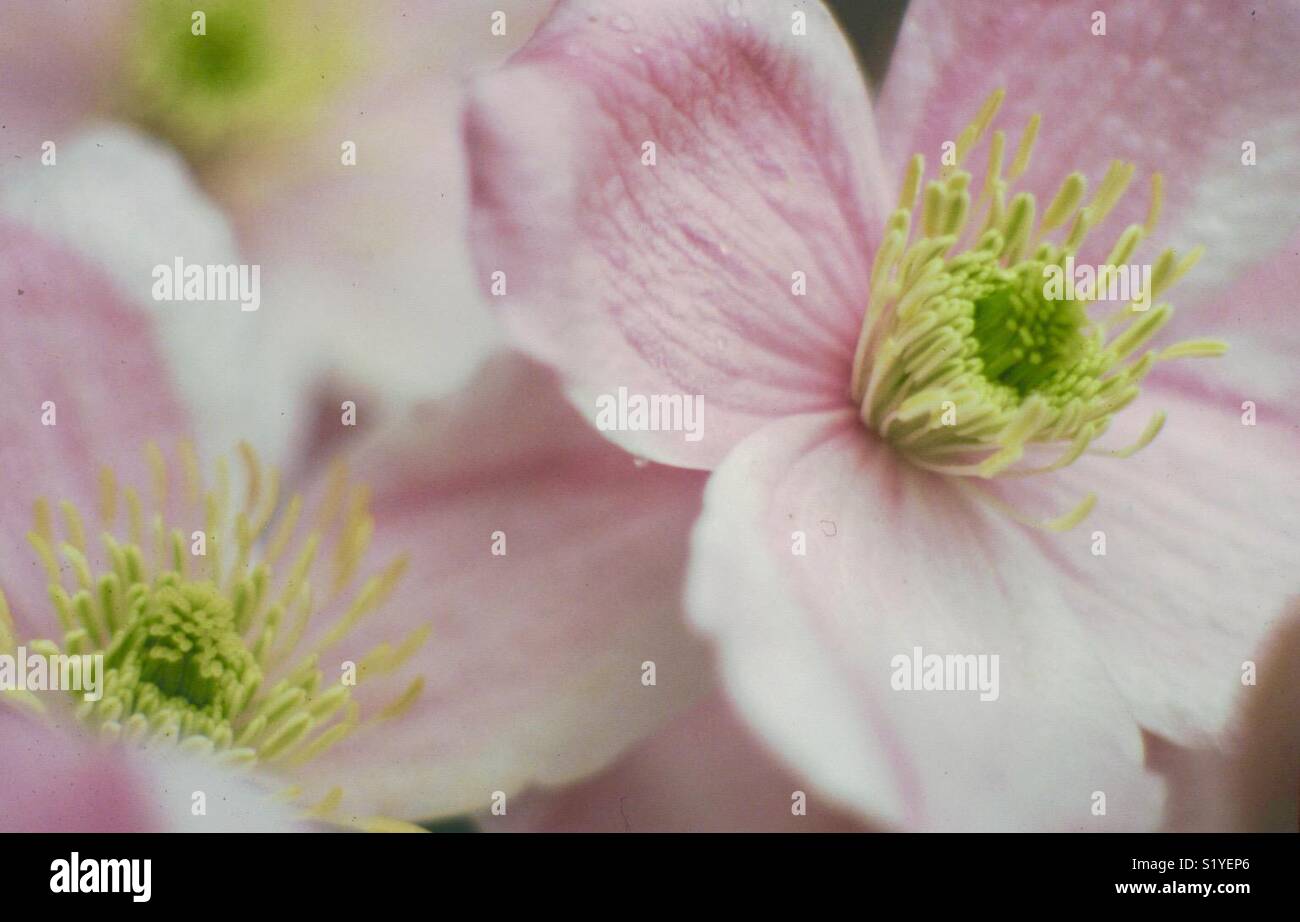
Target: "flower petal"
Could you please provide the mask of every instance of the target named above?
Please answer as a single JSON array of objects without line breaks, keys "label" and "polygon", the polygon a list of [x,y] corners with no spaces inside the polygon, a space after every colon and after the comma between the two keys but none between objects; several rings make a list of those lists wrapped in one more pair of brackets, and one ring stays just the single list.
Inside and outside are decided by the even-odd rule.
[{"label": "flower petal", "polygon": [[1227,343],[1228,353],[1214,361],[1181,361],[1168,363],[1157,369],[1158,380],[1227,405],[1252,400],[1263,417],[1286,418],[1300,401],[1300,374],[1296,370],[1295,356],[1300,353],[1300,326],[1289,315],[1294,291],[1300,290],[1300,233],[1272,259],[1249,267],[1217,298],[1211,311],[1197,311],[1194,320],[1189,319],[1181,326],[1190,336],[1218,338]]},{"label": "flower petal", "polygon": [[147,317],[120,299],[110,278],[61,246],[45,240],[29,230],[0,222],[0,373],[7,394],[0,404],[0,466],[5,486],[0,492],[0,585],[8,598],[21,638],[58,636],[58,627],[47,592],[46,575],[26,537],[32,526],[33,501],[46,496],[57,516],[59,500],[74,501],[86,519],[87,535],[97,534],[100,466],[110,465],[123,476],[149,482],[142,446],[148,439],[173,439],[184,432],[185,413],[165,373],[166,364]]},{"label": "flower petal", "polygon": [[124,749],[97,746],[73,733],[0,703],[0,740],[6,760],[5,783],[0,786],[0,832],[94,832],[157,831],[165,825],[164,816],[137,764],[133,764]]},{"label": "flower petal", "polygon": [[0,161],[8,167],[22,161],[40,161],[45,141],[53,141],[60,153],[70,130],[103,102],[103,89],[122,59],[121,28],[132,4],[126,0],[104,0],[96,3],[11,5],[6,11],[4,29],[0,31],[0,112],[4,113],[0,136]]},{"label": "flower petal", "polygon": [[[288,401],[286,383],[299,358],[290,339],[275,339],[265,334],[279,306],[268,301],[256,311],[244,311],[236,300],[172,301],[154,299],[155,267],[173,268],[178,258],[186,266],[239,265],[242,261],[223,215],[199,192],[182,160],[173,151],[124,127],[103,124],[63,144],[55,169],[32,164],[9,175],[0,191],[0,212],[72,247],[109,274],[121,294],[154,319],[165,350],[165,369],[196,413],[197,437],[204,454],[227,453],[238,440],[248,438],[270,460],[284,456],[298,409]],[[257,277],[263,281],[275,271],[269,264]]]},{"label": "flower petal", "polygon": [[[1155,779],[1143,772],[1139,730],[1056,584],[1063,574],[1021,528],[964,493],[956,483],[906,465],[848,412],[792,417],[751,435],[713,475],[693,541],[687,600],[692,619],[718,641],[725,684],[752,725],[812,782],[870,819],[914,829],[1127,829],[1153,826],[1158,810]],[[895,690],[931,657],[998,655],[997,678],[981,691]],[[1094,815],[1098,792],[1104,793],[1106,814]],[[797,554],[801,534],[807,554]]]},{"label": "flower petal", "polygon": [[[413,631],[431,625],[432,633],[410,662],[424,690],[402,714],[354,737],[305,767],[323,785],[344,784],[347,794],[379,813],[417,819],[487,809],[494,791],[513,793],[530,784],[562,784],[599,769],[697,694],[706,671],[703,647],[686,629],[679,603],[689,530],[699,506],[704,474],[649,465],[642,467],[589,429],[565,402],[549,373],[515,356],[491,361],[463,396],[424,406],[353,452],[348,463],[371,483],[375,541],[367,573],[401,553],[409,553],[410,567],[390,600],[320,658],[326,677],[381,643],[398,644]],[[401,693],[409,672],[359,683],[355,691],[365,714]],[[655,663],[656,684],[643,686],[644,663]]]},{"label": "flower petal", "polygon": [[[482,815],[478,825],[484,831],[621,832],[841,832],[867,830],[859,821],[823,801],[776,761],[750,732],[723,693],[716,691],[639,744],[601,774],[556,791],[534,791],[510,803],[505,816]],[[794,808],[801,805],[807,813],[795,814]]]},{"label": "flower petal", "polygon": [[185,756],[176,748],[137,750],[99,744],[80,734],[79,727],[48,723],[0,703],[0,747],[6,755],[5,785],[0,785],[0,832],[275,832],[306,831],[308,827],[293,816],[287,807],[248,780],[219,769],[217,764]]},{"label": "flower petal", "polygon": [[[283,152],[274,186],[256,185],[239,193],[248,200],[235,205],[240,237],[251,259],[267,267],[266,298],[276,309],[269,319],[280,342],[294,343],[298,364],[296,406],[323,378],[332,377],[353,398],[373,394],[368,411],[399,412],[414,401],[445,396],[466,382],[499,342],[500,334],[478,291],[463,230],[467,217],[465,171],[456,126],[461,95],[456,85],[420,76],[398,85],[388,84],[337,107],[319,131]],[[356,165],[340,164],[339,137],[356,145]]]},{"label": "flower petal", "polygon": [[[338,82],[305,126],[286,126],[253,144],[230,144],[198,162],[204,185],[228,213],[246,260],[264,266],[264,300],[270,309],[260,317],[260,338],[278,343],[277,366],[292,361],[285,398],[296,408],[322,388],[337,388],[354,401],[364,397],[368,422],[415,401],[444,396],[465,382],[498,343],[500,334],[479,293],[464,233],[467,216],[467,170],[458,128],[465,77],[496,63],[525,40],[547,9],[532,0],[504,0],[478,12],[463,3],[412,4],[403,0],[373,0],[360,17],[353,2],[326,4],[349,25],[347,62],[330,78]],[[285,29],[294,35],[322,27],[320,4],[284,4]],[[493,34],[494,14],[504,15],[505,35]]]},{"label": "flower petal", "polygon": [[[1155,407],[1167,411],[1167,422],[1153,443],[1128,460],[1089,456],[1051,477],[1027,477],[1002,492],[1005,498],[1025,509],[1097,492],[1099,504],[1083,526],[1062,536],[1039,536],[1036,543],[1057,565],[1055,580],[1142,726],[1177,743],[1203,742],[1226,727],[1240,686],[1242,664],[1254,654],[1276,621],[1286,598],[1300,590],[1294,564],[1300,491],[1296,434],[1287,421],[1259,420],[1259,425],[1243,425],[1243,412],[1234,396],[1211,402],[1192,399],[1178,392],[1148,387],[1146,395],[1125,413],[1124,424],[1135,429]],[[1123,446],[1127,434],[1116,431],[1101,440]],[[1098,532],[1104,533],[1106,555],[1093,555]]]},{"label": "flower petal", "polygon": [[[518,345],[561,370],[572,400],[590,420],[596,398],[626,386],[632,394],[702,394],[708,406],[707,438],[687,443],[678,432],[616,431],[608,436],[638,454],[678,466],[711,467],[740,438],[770,417],[833,406],[844,398],[874,248],[888,207],[865,84],[837,24],[819,3],[806,9],[808,34],[795,34],[790,9],[735,0],[634,0],[617,6],[585,0],[565,0],[505,69],[478,83],[465,120],[472,172],[473,236],[483,285],[498,271],[505,295],[495,299]],[[807,296],[796,294],[796,272],[806,277]]]},{"label": "flower petal", "polygon": [[[918,150],[935,163],[945,140],[954,140],[992,90],[1004,86],[1008,94],[997,124],[1011,128],[1010,145],[1033,112],[1044,114],[1031,165],[1020,182],[1045,206],[1066,174],[1082,170],[1095,190],[1113,157],[1138,165],[1133,190],[1093,235],[1101,261],[1120,229],[1146,219],[1146,175],[1159,170],[1165,175],[1165,201],[1155,242],[1183,252],[1204,244],[1206,256],[1172,294],[1179,307],[1209,310],[1215,295],[1240,272],[1273,256],[1289,240],[1300,219],[1293,204],[1300,190],[1300,121],[1292,90],[1300,80],[1300,9],[1293,4],[1200,3],[1112,5],[1103,11],[1090,0],[1035,0],[1010,6],[998,0],[963,2],[960,15],[938,0],[910,2],[879,102],[882,143],[896,169]],[[1243,143],[1254,143],[1257,165],[1243,165]],[[1105,15],[1105,35],[1093,34],[1098,11]],[[983,157],[971,160],[974,176],[983,177]],[[1157,252],[1149,243],[1138,255]]]}]

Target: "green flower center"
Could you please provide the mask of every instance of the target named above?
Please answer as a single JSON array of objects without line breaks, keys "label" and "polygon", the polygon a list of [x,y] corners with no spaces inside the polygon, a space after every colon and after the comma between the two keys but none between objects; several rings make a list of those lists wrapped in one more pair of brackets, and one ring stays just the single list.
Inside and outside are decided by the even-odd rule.
[{"label": "green flower center", "polygon": [[[864,422],[919,467],[952,475],[983,478],[1053,471],[1076,461],[1106,431],[1115,415],[1138,396],[1141,381],[1155,362],[1173,358],[1221,355],[1227,346],[1211,340],[1184,341],[1159,351],[1141,351],[1173,314],[1170,305],[1152,303],[1200,259],[1199,248],[1181,259],[1167,249],[1142,274],[1128,264],[1139,243],[1153,231],[1162,203],[1162,177],[1154,174],[1147,220],[1122,232],[1091,284],[1059,286],[1090,230],[1101,223],[1126,191],[1135,166],[1114,161],[1093,198],[1085,204],[1086,179],[1079,173],[1069,174],[1039,220],[1033,195],[1022,191],[1008,201],[1009,190],[1028,165],[1039,124],[1037,115],[1025,129],[1010,170],[1003,175],[1004,132],[993,132],[986,173],[978,199],[971,197],[971,174],[960,169],[961,161],[986,132],[1003,99],[995,92],[956,143],[956,164],[921,188],[925,160],[918,153],[910,163],[898,209],[891,216],[873,268],[871,293],[856,351],[850,390]],[[1142,282],[1126,283],[1121,307],[1099,318],[1090,310],[1103,290],[1100,281],[1127,271],[1139,275]],[[1135,445],[1101,453],[1125,458],[1149,443],[1163,426],[1164,413],[1156,413]],[[1053,529],[1070,528],[1088,513],[1096,499],[1090,495],[1064,517],[1036,524]],[[922,201],[918,233],[913,237],[912,223],[918,195]],[[982,226],[970,219],[983,209]],[[1059,227],[1063,239],[1047,239]]]},{"label": "green flower center", "polygon": [[177,86],[187,93],[216,95],[241,93],[266,77],[274,62],[268,59],[268,26],[265,8],[244,5],[228,7],[215,21],[213,31],[204,36],[186,35],[166,26],[174,25],[174,12],[152,24],[163,33],[160,52],[173,67]]},{"label": "green flower center", "polygon": [[[205,489],[192,448],[180,448],[186,481],[181,516],[188,526],[167,529],[160,511],[147,519],[139,494],[129,487],[120,494],[111,469],[101,472],[102,573],[94,574],[81,514],[71,503],[62,503],[63,541],[55,538],[55,521],[44,499],[36,501],[35,527],[28,537],[49,577],[51,600],[62,630],[62,643],[33,639],[25,646],[39,655],[103,655],[102,695],[94,701],[73,690],[77,714],[108,741],[175,744],[238,764],[265,762],[294,766],[313,759],[364,725],[351,688],[395,674],[427,638],[428,626],[419,626],[399,644],[383,644],[352,661],[347,658],[347,637],[362,619],[384,603],[406,568],[402,557],[349,592],[373,531],[366,488],[349,486],[344,469],[336,467],[312,529],[304,535],[297,529],[303,499],[278,504],[278,476],[264,472],[250,447],[241,446],[248,488],[242,510],[232,509],[227,466],[219,461],[215,487]],[[151,444],[148,454],[154,477],[154,509],[168,509],[169,477],[162,452]],[[373,719],[383,720],[401,714],[420,694],[424,681],[417,675]],[[338,602],[334,623],[303,650],[308,626],[323,602]],[[10,652],[17,640],[4,596],[0,592],[0,652]],[[112,535],[120,495],[128,509],[125,541]],[[322,668],[321,655],[336,650],[341,671]],[[322,545],[333,548],[327,565],[316,561]],[[43,703],[29,693],[16,693],[39,711]],[[278,581],[272,576],[284,555],[289,562]],[[323,807],[338,805],[333,794]]]},{"label": "green flower center", "polygon": [[152,585],[137,583],[127,591],[126,622],[115,634],[105,655],[105,667],[116,674],[110,682],[117,686],[120,695],[156,695],[159,706],[206,717],[219,727],[240,714],[261,683],[262,674],[256,658],[246,647],[230,601],[210,582],[184,582],[174,573],[161,573]]},{"label": "green flower center", "polygon": [[984,376],[991,384],[1011,387],[1020,399],[1035,391],[1056,396],[1069,392],[1067,385],[1073,371],[1090,358],[1089,341],[1081,332],[1087,320],[1083,307],[1078,301],[1045,301],[1041,296],[1043,263],[1031,262],[1018,274],[1011,273],[992,263],[985,279],[973,291],[973,339],[979,344],[975,355],[981,363]]},{"label": "green flower center", "polygon": [[[211,0],[195,8],[165,0],[139,0],[132,27],[128,76],[115,101],[116,113],[163,137],[193,159],[200,159],[222,145],[245,144],[309,127],[356,59],[343,9],[323,9],[300,0]],[[202,21],[193,18],[201,10]]]}]

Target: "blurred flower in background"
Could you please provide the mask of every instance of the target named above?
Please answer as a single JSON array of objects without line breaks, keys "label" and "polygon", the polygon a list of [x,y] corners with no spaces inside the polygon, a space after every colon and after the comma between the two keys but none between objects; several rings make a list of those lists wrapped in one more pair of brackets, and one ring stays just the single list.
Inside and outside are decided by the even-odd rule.
[{"label": "blurred flower in background", "polygon": [[[138,472],[144,439],[164,441],[180,427],[193,434],[205,470],[243,438],[285,471],[285,487],[318,492],[325,461],[341,453],[367,477],[374,538],[365,565],[405,554],[410,564],[393,597],[358,626],[352,638],[367,650],[398,645],[422,624],[434,630],[409,663],[425,681],[400,720],[382,724],[383,746],[363,734],[332,747],[324,779],[297,776],[305,802],[329,801],[339,781],[352,814],[422,819],[482,811],[496,792],[570,781],[603,766],[697,693],[707,672],[701,644],[689,636],[678,605],[687,531],[698,506],[698,476],[642,467],[592,434],[541,369],[504,355],[459,389],[494,349],[495,333],[481,306],[464,238],[466,171],[458,131],[462,80],[524,39],[546,4],[498,4],[511,19],[505,36],[471,5],[249,3],[209,5],[202,38],[193,34],[190,11],[164,3],[65,5],[15,14],[4,33],[5,145],[0,210],[29,245],[86,267],[88,280],[71,299],[54,293],[45,275],[58,259],[34,261],[6,247],[6,318],[27,335],[5,341],[10,378],[31,384],[6,407],[8,426],[30,438],[8,440],[3,455],[9,489],[0,571],[16,620],[12,644],[53,633],[53,608],[35,575],[35,553],[25,538],[38,497],[87,502],[101,464]],[[152,269],[181,257],[191,264],[259,264],[265,284],[256,313],[217,300],[180,304],[154,300]],[[144,351],[130,357],[119,348],[112,378],[93,373],[94,339],[67,329],[81,315],[119,317],[105,326]],[[52,802],[7,821],[25,828],[74,823],[68,803]],[[36,733],[27,751],[32,772],[67,751],[64,734]],[[657,695],[643,690],[639,665],[647,655],[662,658],[673,681]],[[65,409],[58,426],[43,431],[38,412],[46,397]],[[137,826],[128,801],[92,825]],[[343,400],[356,405],[356,426],[339,425]],[[67,312],[64,325],[43,326],[52,303]],[[498,532],[509,537],[508,559],[491,553]],[[129,410],[132,426],[107,412]]]},{"label": "blurred flower in background", "polygon": [[[204,6],[201,36],[191,8],[164,0],[107,0],[101,3],[28,4],[7,10],[0,43],[5,79],[0,86],[0,151],[6,171],[6,210],[38,225],[67,225],[58,216],[97,191],[102,172],[140,170],[136,149],[170,147],[184,160],[158,176],[137,173],[130,202],[153,193],[153,183],[187,170],[224,214],[231,231],[189,259],[213,263],[233,246],[243,262],[264,266],[264,298],[276,307],[257,319],[255,335],[213,334],[204,315],[192,358],[207,378],[239,355],[247,392],[262,397],[220,410],[233,419],[262,411],[271,418],[263,428],[267,442],[313,437],[313,423],[304,405],[320,387],[337,385],[374,396],[362,426],[390,404],[449,392],[466,379],[494,344],[493,327],[478,305],[460,229],[464,219],[463,161],[456,133],[461,78],[500,59],[526,36],[546,4],[521,1],[496,5],[512,18],[506,36],[492,36],[484,11],[478,29],[470,26],[472,3],[222,0]],[[115,143],[102,155],[81,154],[77,139],[109,121]],[[159,263],[167,263],[175,243],[156,227],[134,227],[130,233],[158,233]],[[66,232],[112,239],[132,225],[88,229],[83,222]],[[44,142],[53,140],[62,155],[59,170],[40,169]],[[134,208],[118,201],[115,220],[130,221]]]}]

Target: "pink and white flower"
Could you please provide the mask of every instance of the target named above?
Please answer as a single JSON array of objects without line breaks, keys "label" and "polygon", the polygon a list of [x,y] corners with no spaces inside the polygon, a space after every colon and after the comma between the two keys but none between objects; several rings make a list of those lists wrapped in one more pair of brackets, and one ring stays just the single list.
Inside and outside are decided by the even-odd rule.
[{"label": "pink and white flower", "polygon": [[[712,472],[693,540],[686,594],[691,619],[716,645],[727,690],[744,718],[780,756],[834,802],[872,820],[911,829],[1141,829],[1160,821],[1160,784],[1144,766],[1143,731],[1178,743],[1213,742],[1224,730],[1248,660],[1294,590],[1295,430],[1287,415],[1297,391],[1277,279],[1295,275],[1297,119],[1291,99],[1300,17],[1291,9],[1196,3],[1108,9],[1105,35],[1093,34],[1092,4],[911,3],[882,97],[873,105],[843,36],[820,5],[755,2],[565,2],[506,67],[477,84],[466,117],[479,273],[504,272],[510,293],[496,301],[514,343],[559,371],[567,394],[589,419],[601,394],[703,395],[707,437],[694,443],[677,432],[609,431],[608,438],[649,460]],[[1052,305],[1030,284],[1041,265],[1064,260],[1125,262],[1148,236],[1171,250],[1149,254],[1159,295],[1181,276],[1172,310]],[[913,650],[1001,656],[1001,697],[895,691],[891,661]],[[912,153],[938,164],[948,140],[959,159],[926,185]],[[1151,193],[1120,195],[1134,175],[1151,182]]]},{"label": "pink and white flower", "polygon": [[[305,408],[326,391],[367,401],[362,426],[423,399],[454,393],[499,345],[499,334],[466,272],[464,166],[456,129],[463,76],[517,47],[546,8],[529,0],[504,0],[493,8],[508,16],[505,35],[493,34],[490,13],[462,2],[412,3],[401,0],[279,0],[273,3],[215,0],[199,10],[160,0],[95,0],[88,2],[23,4],[7,10],[0,38],[0,151],[8,195],[0,210],[40,224],[43,231],[130,241],[136,235],[164,241],[173,222],[152,209],[153,226],[111,220],[96,228],[64,217],[86,198],[121,193],[129,202],[165,198],[176,178],[193,176],[229,220],[222,240],[176,242],[239,253],[240,261],[261,266],[264,303],[257,337],[232,344],[219,332],[194,359],[197,375],[240,361],[250,372],[219,394],[209,387],[188,397],[213,401],[212,416],[232,422],[226,431],[213,426],[213,443],[228,447],[226,436],[253,437],[265,454],[278,460],[316,436]],[[157,186],[136,155],[140,149],[174,151]],[[94,183],[108,169],[134,180],[105,190]],[[130,218],[103,205],[90,213]],[[242,404],[239,421],[222,397]],[[206,17],[198,35],[194,14]]]},{"label": "pink and white flower", "polygon": [[[151,266],[181,248],[194,261],[236,262],[225,221],[163,149],[122,130],[106,130],[81,142],[55,182],[0,183],[10,214],[0,225],[0,366],[8,395],[1,405],[0,654],[45,638],[65,649],[107,652],[132,625],[99,590],[105,577],[127,578],[99,534],[142,547],[152,599],[167,578],[214,586],[232,606],[261,561],[269,566],[269,595],[286,601],[281,616],[263,615],[223,641],[258,656],[262,681],[224,729],[170,698],[161,704],[141,676],[120,680],[152,703],[143,709],[114,691],[76,720],[77,700],[59,691],[0,692],[0,740],[14,784],[0,785],[0,829],[280,828],[310,819],[378,827],[485,809],[495,792],[568,782],[603,767],[701,691],[708,674],[702,645],[685,630],[679,599],[689,530],[699,507],[704,475],[633,461],[593,433],[561,398],[549,373],[517,357],[490,362],[469,390],[443,402],[425,401],[369,435],[347,428],[333,446],[354,477],[287,455],[282,480],[247,453],[227,478],[207,445],[258,419],[240,400],[293,407],[293,393],[265,383],[258,360],[222,365],[216,359],[260,335],[256,317],[228,304],[156,303],[148,295]],[[668,663],[657,688],[642,687],[640,665],[648,655]],[[62,622],[69,606],[78,613],[87,570],[86,624]],[[266,793],[292,787],[293,809],[269,804]],[[297,516],[296,537],[277,554],[279,528]],[[341,692],[342,668],[354,663],[362,680]],[[193,555],[193,531],[207,533],[208,555]],[[194,790],[208,794],[207,816],[192,813]],[[251,775],[236,775],[220,762],[251,760]],[[314,542],[317,555],[299,573],[296,556]],[[283,695],[259,730],[256,711]],[[492,554],[496,532],[504,535],[506,556]],[[220,549],[221,579],[207,570]],[[140,749],[138,733],[163,739]],[[156,550],[155,512],[166,551]],[[65,207],[81,188],[81,208]]]}]

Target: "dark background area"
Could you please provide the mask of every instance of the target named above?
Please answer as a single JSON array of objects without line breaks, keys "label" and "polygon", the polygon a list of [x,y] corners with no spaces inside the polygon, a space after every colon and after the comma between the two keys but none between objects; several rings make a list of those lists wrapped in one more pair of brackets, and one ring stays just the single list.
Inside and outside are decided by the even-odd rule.
[{"label": "dark background area", "polygon": [[852,40],[870,81],[873,94],[879,91],[907,4],[907,0],[828,0],[828,5]]}]

